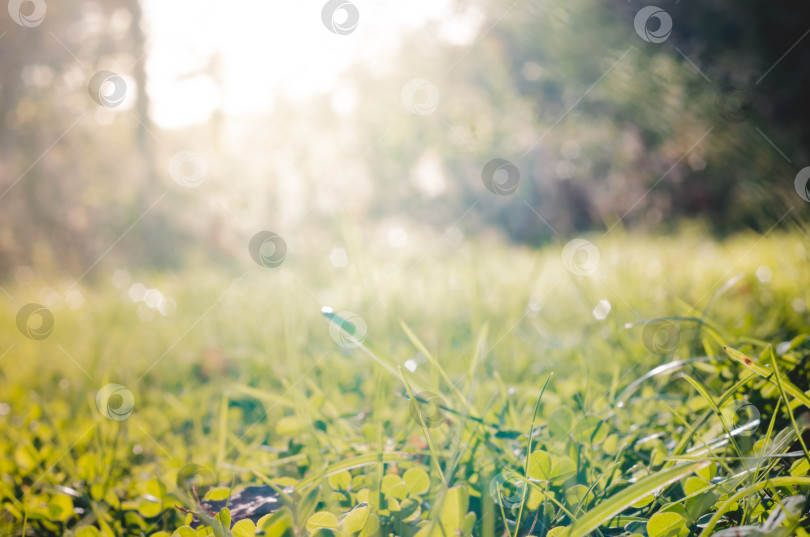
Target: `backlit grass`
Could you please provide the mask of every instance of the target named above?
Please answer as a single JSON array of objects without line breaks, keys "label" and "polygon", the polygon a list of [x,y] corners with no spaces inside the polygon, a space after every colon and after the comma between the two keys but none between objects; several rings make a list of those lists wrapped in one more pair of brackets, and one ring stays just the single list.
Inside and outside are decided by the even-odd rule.
[{"label": "backlit grass", "polygon": [[[799,394],[807,390],[809,251],[801,235],[737,236],[720,243],[689,232],[674,238],[613,235],[585,237],[599,249],[598,267],[593,275],[572,274],[561,258],[563,242],[537,251],[488,241],[458,242],[437,236],[371,257],[360,240],[347,242],[348,266],[337,269],[306,243],[292,249],[282,267],[270,269],[246,261],[229,269],[187,269],[180,273],[120,272],[100,268],[77,287],[84,301],[74,310],[62,302],[73,280],[32,276],[2,285],[10,296],[0,314],[0,477],[4,532],[15,535],[187,535],[192,526],[201,534],[252,534],[248,522],[228,530],[227,516],[193,518],[174,506],[200,511],[192,494],[177,483],[183,467],[200,476],[198,492],[216,500],[248,484],[270,483],[282,491],[285,508],[264,524],[266,535],[473,535],[477,537],[604,534],[697,535],[732,526],[757,525],[784,512],[778,532],[803,534],[805,504],[790,497],[810,491],[808,458],[799,439],[810,418]],[[53,288],[54,333],[40,341],[25,338],[14,319],[23,303],[43,302],[45,285]],[[168,316],[129,297],[132,285],[140,282],[177,302]],[[365,325],[332,323],[321,314],[323,305],[357,314]],[[133,395],[131,415],[120,392],[97,404],[98,392],[116,383]],[[751,358],[764,376],[724,352],[724,344]],[[680,360],[684,363],[633,384],[655,367]]]}]

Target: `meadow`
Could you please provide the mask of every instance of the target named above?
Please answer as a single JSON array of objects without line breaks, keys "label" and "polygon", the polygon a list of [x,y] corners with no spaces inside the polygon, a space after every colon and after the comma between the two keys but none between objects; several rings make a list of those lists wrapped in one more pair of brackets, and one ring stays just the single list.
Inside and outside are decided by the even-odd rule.
[{"label": "meadow", "polygon": [[[457,233],[371,248],[359,237],[346,239],[346,262],[333,263],[304,246],[289,252],[280,267],[263,267],[249,260],[232,267],[191,266],[175,273],[100,268],[76,286],[70,278],[41,279],[24,272],[5,284],[6,306],[0,310],[0,494],[3,535],[147,536],[262,535],[277,537],[487,537],[612,535],[703,536],[741,526],[734,535],[807,535],[805,498],[810,488],[810,456],[807,451],[810,270],[807,237],[799,233],[739,234],[720,241],[688,229],[675,236],[628,235],[618,230],[566,247],[564,241],[538,249],[507,245],[495,239],[462,240]],[[250,484],[276,491],[280,508],[257,520],[232,518],[229,507],[207,513],[199,503],[223,501]],[[45,302],[54,319],[52,331],[41,338],[43,325],[19,324],[22,304]]]}]

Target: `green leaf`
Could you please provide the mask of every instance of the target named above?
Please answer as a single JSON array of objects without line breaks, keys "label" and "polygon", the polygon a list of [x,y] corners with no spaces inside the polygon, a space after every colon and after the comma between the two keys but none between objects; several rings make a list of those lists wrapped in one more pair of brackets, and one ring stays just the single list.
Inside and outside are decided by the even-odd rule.
[{"label": "green leaf", "polygon": [[145,489],[147,493],[161,499],[165,497],[166,493],[166,487],[164,483],[160,480],[155,478],[151,478],[146,484]]},{"label": "green leaf", "polygon": [[526,501],[526,506],[529,510],[533,511],[537,509],[543,501],[547,500],[547,495],[541,490],[538,487],[532,486],[529,489],[529,493],[528,498]]},{"label": "green leaf", "polygon": [[387,493],[389,496],[398,500],[403,500],[408,497],[410,492],[407,484],[401,481],[389,489]]},{"label": "green leaf", "polygon": [[276,433],[280,436],[294,436],[304,429],[305,425],[303,422],[294,416],[286,416],[279,419],[276,424]]},{"label": "green leaf", "polygon": [[319,528],[335,529],[336,531],[339,527],[339,523],[337,517],[333,514],[327,511],[321,511],[312,515],[306,522],[306,529],[312,532]]},{"label": "green leaf", "polygon": [[563,456],[561,457],[554,457],[550,480],[554,481],[563,481],[576,474],[576,463],[568,457]]},{"label": "green leaf", "polygon": [[549,416],[548,423],[548,429],[550,434],[554,437],[563,437],[568,435],[571,430],[574,418],[574,413],[569,407],[559,407]]},{"label": "green leaf", "polygon": [[388,494],[388,491],[394,486],[402,482],[402,478],[400,476],[391,474],[385,474],[381,480],[380,489],[383,494]]},{"label": "green leaf", "polygon": [[631,485],[615,494],[608,499],[600,502],[576,521],[563,535],[567,537],[583,537],[598,527],[602,523],[611,517],[644,497],[681,478],[709,464],[711,461],[701,461],[675,466],[646,477]]},{"label": "green leaf", "polygon": [[328,477],[328,481],[330,485],[333,489],[343,491],[348,490],[350,486],[352,481],[352,477],[349,472],[344,470],[345,471],[340,471]]},{"label": "green leaf", "polygon": [[18,444],[15,450],[14,455],[15,463],[21,468],[26,470],[35,468],[37,466],[39,455],[34,446],[27,440],[22,443]]},{"label": "green leaf", "polygon": [[469,505],[469,493],[466,486],[459,485],[445,490],[439,498],[435,507],[439,509],[437,521],[435,509],[430,521],[421,526],[415,537],[426,537],[457,536],[463,532],[467,510]]},{"label": "green leaf", "polygon": [[231,531],[233,537],[254,537],[256,532],[256,525],[249,519],[244,519],[235,523]]},{"label": "green leaf", "polygon": [[406,471],[403,476],[403,480],[408,487],[409,490],[412,495],[421,495],[429,491],[430,485],[430,479],[427,473],[423,470],[419,468],[411,468]]},{"label": "green leaf", "polygon": [[632,504],[631,507],[636,508],[640,508],[650,504],[655,499],[655,495],[653,494],[649,494],[638,501]]},{"label": "green leaf", "polygon": [[677,537],[683,529],[688,531],[686,525],[686,521],[680,514],[672,512],[657,513],[651,517],[646,526],[649,537]]},{"label": "green leaf", "polygon": [[313,532],[311,533],[311,537],[345,537],[345,534],[336,529],[328,528],[318,528]]},{"label": "green leaf", "polygon": [[463,534],[467,535],[471,532],[475,525],[477,518],[475,512],[469,511],[465,516],[464,523],[462,529]]},{"label": "green leaf", "polygon": [[528,477],[533,479],[546,481],[550,479],[552,474],[552,463],[551,458],[547,453],[538,450],[533,452],[529,457],[528,472]]},{"label": "green leaf", "polygon": [[73,500],[70,496],[64,495],[56,495],[50,498],[48,506],[49,513],[52,520],[56,520],[64,522],[74,516],[74,505]]},{"label": "green leaf", "polygon": [[696,476],[697,476],[707,481],[711,481],[715,476],[717,472],[717,466],[713,464],[700,469],[695,472]]},{"label": "green leaf", "polygon": [[363,505],[355,508],[348,513],[343,519],[340,524],[340,529],[347,534],[353,534],[361,531],[368,520],[369,516],[369,509],[367,505]]},{"label": "green leaf", "polygon": [[567,502],[570,507],[575,508],[580,504],[585,497],[589,489],[585,485],[577,484],[567,489],[565,493],[565,497]]},{"label": "green leaf", "polygon": [[587,416],[577,423],[573,430],[573,434],[575,441],[585,444],[599,444],[604,441],[607,436],[608,428],[604,422],[598,418],[593,416]]},{"label": "green leaf", "polygon": [[380,527],[379,520],[377,514],[370,514],[368,519],[358,537],[373,537],[378,535]]},{"label": "green leaf", "polygon": [[804,476],[810,474],[810,464],[806,458],[797,461],[793,463],[790,469],[789,473],[793,476]]},{"label": "green leaf", "polygon": [[602,451],[608,454],[613,455],[617,452],[618,444],[619,439],[617,434],[614,433],[607,436],[601,447]]},{"label": "green leaf", "polygon": [[198,533],[192,528],[188,526],[183,526],[174,531],[171,537],[198,537]]},{"label": "green leaf", "polygon": [[429,522],[427,522],[422,525],[414,536],[415,537],[429,537],[438,535],[441,536],[441,531],[437,530],[433,531],[437,526]]},{"label": "green leaf", "polygon": [[204,499],[208,500],[217,501],[222,501],[227,500],[230,495],[230,487],[217,487],[210,490],[205,494]]},{"label": "green leaf", "polygon": [[231,519],[230,510],[224,506],[214,518],[212,526],[214,533],[217,537],[227,537],[230,529]]},{"label": "green leaf", "polygon": [[[296,513],[297,521],[302,521],[310,517],[314,513],[318,503],[320,494],[320,487],[314,487],[302,495],[297,505],[297,509]],[[300,522],[296,524],[300,526]]]},{"label": "green leaf", "polygon": [[409,497],[400,503],[400,510],[397,515],[403,522],[411,522],[419,520],[421,513],[421,500],[417,497]]},{"label": "green leaf", "polygon": [[156,500],[151,497],[142,497],[137,500],[137,510],[140,515],[146,518],[158,517],[163,510],[162,504],[160,500]]},{"label": "green leaf", "polygon": [[[92,526],[86,526],[76,531],[76,537],[100,537],[100,532],[96,527]],[[196,537],[196,533],[195,531],[194,537]]]},{"label": "green leaf", "polygon": [[686,481],[683,486],[685,494],[688,496],[710,487],[712,484],[701,477],[694,476],[690,476]]},{"label": "green leaf", "polygon": [[469,495],[466,486],[456,486],[446,490],[439,515],[439,520],[447,535],[455,535],[457,531],[462,531],[469,504]]},{"label": "green leaf", "polygon": [[266,537],[292,537],[294,525],[292,515],[290,511],[287,507],[283,507],[274,513],[263,516],[257,523],[257,527],[264,533]]}]

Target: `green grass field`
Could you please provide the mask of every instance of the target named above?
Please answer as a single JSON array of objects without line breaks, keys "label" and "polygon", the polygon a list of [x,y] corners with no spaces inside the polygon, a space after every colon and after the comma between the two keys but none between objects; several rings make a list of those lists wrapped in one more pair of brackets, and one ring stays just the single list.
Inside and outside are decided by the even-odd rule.
[{"label": "green grass field", "polygon": [[[810,271],[807,238],[798,234],[742,235],[718,242],[687,231],[676,237],[589,236],[598,249],[564,253],[562,243],[537,250],[485,241],[470,243],[441,239],[371,259],[360,243],[348,248],[349,266],[335,269],[324,257],[290,254],[280,268],[249,264],[222,272],[210,268],[171,273],[95,271],[95,282],[78,284],[82,299],[62,304],[70,279],[3,284],[9,296],[0,314],[0,494],[5,535],[207,535],[459,537],[626,535],[670,536],[707,535],[732,526],[762,526],[739,535],[808,535],[804,499],[810,488],[810,459],[800,434],[810,422],[808,390]],[[247,484],[269,484],[280,491],[282,508],[259,522],[228,523],[228,511],[204,513],[193,495],[220,500]],[[42,300],[44,286],[53,287],[53,333],[41,340],[24,337],[15,318],[21,305]],[[139,283],[175,300],[167,315],[141,301]],[[325,318],[323,305],[360,316]],[[748,366],[724,351],[725,344],[753,359]],[[655,367],[671,363],[672,367],[645,377]]]}]

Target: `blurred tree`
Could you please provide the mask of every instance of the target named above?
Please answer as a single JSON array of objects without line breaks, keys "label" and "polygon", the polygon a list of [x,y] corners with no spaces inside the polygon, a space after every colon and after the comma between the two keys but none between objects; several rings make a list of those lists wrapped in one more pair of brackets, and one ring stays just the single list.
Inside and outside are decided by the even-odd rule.
[{"label": "blurred tree", "polygon": [[[11,16],[0,19],[3,51],[0,58],[0,111],[4,120],[0,140],[0,275],[14,266],[32,264],[67,273],[75,277],[90,269],[124,233],[129,255],[144,262],[169,263],[175,254],[168,244],[172,226],[159,207],[148,210],[160,194],[155,187],[156,178],[144,65],[146,54],[140,7],[137,0],[113,0],[103,3],[84,1],[66,3],[21,2],[21,24]],[[101,69],[121,74],[126,86],[124,101],[107,107],[94,101],[90,82]],[[44,19],[30,23],[34,6],[44,7]],[[113,86],[108,83],[94,90],[110,97]],[[142,216],[141,224],[126,232]]]},{"label": "blurred tree", "polygon": [[[454,20],[437,21],[403,37],[401,52],[386,70],[360,64],[345,75],[334,93],[302,102],[277,96],[273,113],[240,121],[216,110],[206,127],[163,132],[150,121],[146,61],[148,34],[138,0],[78,1],[67,4],[48,2],[45,18],[28,26],[0,17],[0,108],[4,121],[0,134],[0,275],[23,263],[48,267],[79,276],[106,255],[162,268],[188,259],[195,246],[212,259],[235,259],[260,221],[295,227],[306,214],[311,227],[321,229],[336,212],[356,221],[378,223],[401,217],[442,228],[499,229],[516,241],[535,244],[595,229],[608,230],[618,225],[667,231],[686,218],[705,219],[718,234],[747,227],[765,231],[791,207],[802,205],[793,188],[793,177],[810,159],[810,105],[805,98],[810,80],[808,6],[710,0],[697,4],[664,2],[658,16],[635,24],[645,5],[621,0],[457,0]],[[179,193],[166,201],[167,162],[178,149],[202,147],[212,176],[206,194]],[[102,69],[121,74],[127,83],[125,99],[117,108],[96,104],[87,90],[92,77]],[[218,56],[179,72],[212,78],[221,94],[224,83]],[[470,39],[453,37],[452,25],[470,23],[478,30]],[[356,108],[335,105],[339,95],[355,95]],[[507,161],[485,184],[486,164]],[[795,210],[789,219],[804,219],[805,212]],[[510,184],[510,173],[519,175],[518,184]],[[672,19],[671,34],[661,23]]]},{"label": "blurred tree", "polygon": [[[764,231],[800,201],[793,188],[794,174],[810,160],[807,93],[810,65],[805,62],[810,39],[802,39],[810,8],[805,5],[781,9],[763,3],[715,0],[698,5],[668,4],[663,7],[673,22],[671,34],[653,43],[637,32],[633,21],[643,5],[616,0],[601,3],[593,0],[530,2],[459,0],[458,18],[474,13],[484,14],[478,36],[471,44],[455,45],[417,33],[406,38],[398,71],[404,75],[395,81],[368,71],[356,75],[376,88],[365,98],[359,128],[371,150],[368,165],[385,189],[375,211],[389,214],[406,200],[407,211],[446,224],[470,211],[466,218],[485,226],[495,223],[516,240],[534,243],[595,228],[609,229],[617,223],[668,230],[684,217],[705,219],[718,234],[749,227]],[[520,171],[520,186],[511,195],[497,196],[483,188],[481,174],[485,163],[498,157],[510,161]],[[428,79],[441,97],[434,111],[412,114],[393,98],[411,77]],[[421,173],[419,163],[427,150],[440,155],[440,168],[447,183],[445,196],[426,196],[410,178]],[[654,16],[641,27],[656,32],[660,23]],[[426,100],[425,93],[408,98]]]}]

